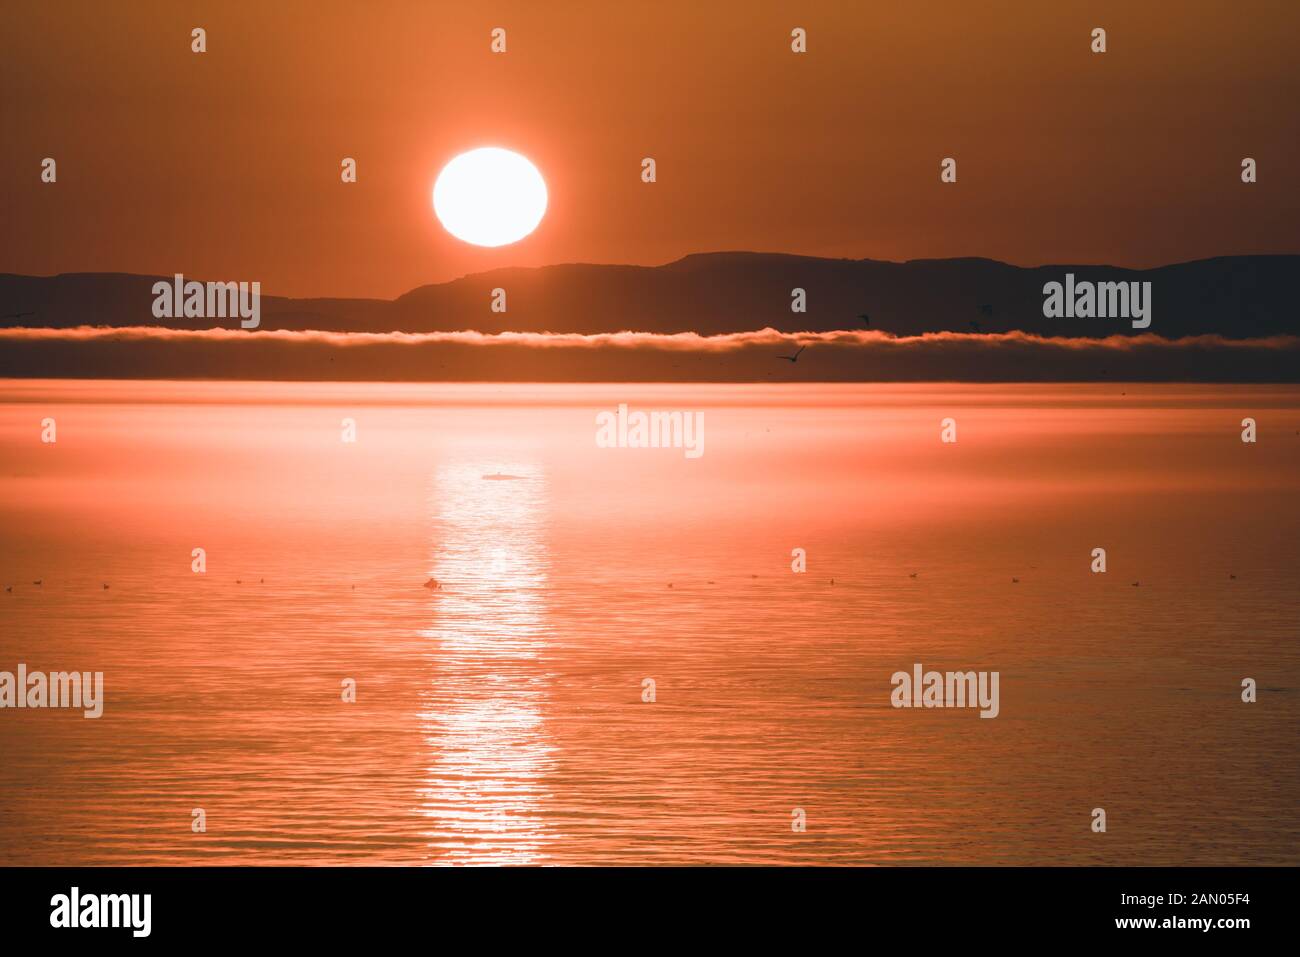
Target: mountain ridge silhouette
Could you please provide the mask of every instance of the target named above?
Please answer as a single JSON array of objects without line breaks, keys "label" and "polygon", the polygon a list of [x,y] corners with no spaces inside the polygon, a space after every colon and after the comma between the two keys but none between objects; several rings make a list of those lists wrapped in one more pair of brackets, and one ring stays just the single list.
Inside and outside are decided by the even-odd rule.
[{"label": "mountain ridge silhouette", "polygon": [[[1152,333],[1175,338],[1209,333],[1237,339],[1300,333],[1292,284],[1300,277],[1300,254],[1224,256],[1143,269],[1087,264],[1066,264],[1023,267],[978,257],[894,261],[820,258],[793,254],[722,251],[692,254],[659,266],[566,263],[535,267],[503,267],[413,289],[393,299],[262,296],[260,329],[315,330],[338,332],[429,332],[471,330],[597,334],[623,331],[714,335],[770,328],[791,332],[863,328],[858,315],[869,314],[871,329],[900,335],[969,331],[976,319],[980,333],[1023,331],[1047,336],[1092,337],[1137,333],[1125,319],[1061,319],[1042,316],[1043,285],[1073,272],[1077,282],[1152,282]],[[197,328],[238,322],[154,318],[152,285],[173,277],[118,273],[64,273],[52,276],[0,275],[0,327],[151,326]],[[507,312],[490,311],[494,288],[506,289]],[[806,291],[807,312],[791,312],[792,289]],[[253,281],[255,276],[205,277],[185,275],[186,280]],[[32,310],[36,316],[8,318]]]}]

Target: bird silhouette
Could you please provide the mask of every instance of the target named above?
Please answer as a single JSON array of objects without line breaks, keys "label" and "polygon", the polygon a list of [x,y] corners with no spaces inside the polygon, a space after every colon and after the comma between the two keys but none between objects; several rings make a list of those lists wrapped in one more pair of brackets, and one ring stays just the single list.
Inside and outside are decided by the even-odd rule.
[{"label": "bird silhouette", "polygon": [[35,580],[33,581],[33,585],[37,586],[41,586],[43,583],[43,579],[39,580]]},{"label": "bird silhouette", "polygon": [[1012,579],[1012,583],[1019,583],[1019,580],[1020,581],[1018,577],[1013,577]]},{"label": "bird silhouette", "polygon": [[795,363],[800,355],[807,346],[801,346],[793,356],[778,356],[775,358],[783,359]]},{"label": "bird silhouette", "polygon": [[913,572],[909,574],[909,577],[914,579],[918,577],[918,573],[917,572]]},{"label": "bird silhouette", "polygon": [[8,585],[10,586],[6,586],[6,592],[7,592],[11,593],[13,589],[13,585]]},{"label": "bird silhouette", "polygon": [[1140,583],[1139,581],[1135,581],[1132,583],[1132,587],[1140,587]]},{"label": "bird silhouette", "polygon": [[6,315],[4,319],[15,319],[27,316],[34,316],[36,311],[26,311],[28,312],[23,312]]},{"label": "bird silhouette", "polygon": [[423,587],[433,590],[440,589],[441,585],[436,578],[431,577],[424,583]]},{"label": "bird silhouette", "polygon": [[103,590],[108,590],[110,586],[109,585],[109,584],[104,582],[102,586]]},{"label": "bird silhouette", "polygon": [[870,325],[870,316],[866,313],[858,314],[858,318],[866,325]]}]

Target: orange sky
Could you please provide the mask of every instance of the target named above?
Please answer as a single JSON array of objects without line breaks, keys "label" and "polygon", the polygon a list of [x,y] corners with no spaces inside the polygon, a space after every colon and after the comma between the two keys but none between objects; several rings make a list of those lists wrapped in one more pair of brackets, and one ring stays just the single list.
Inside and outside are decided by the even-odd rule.
[{"label": "orange sky", "polygon": [[[392,297],[421,284],[498,266],[577,261],[657,264],[700,250],[741,249],[894,259],[978,255],[1024,264],[1066,261],[1150,265],[1223,254],[1300,251],[1300,67],[1300,2],[1186,0],[1175,4],[1023,0],[864,2],[374,3],[134,3],[114,5],[44,2],[6,4],[0,44],[3,228],[0,271],[38,274],[109,270],[262,282],[265,294]],[[447,236],[431,214],[430,189],[441,164],[465,149],[486,143],[517,149],[536,161],[551,188],[550,209],[537,233],[512,247],[476,249]],[[359,160],[359,183],[342,185],[338,165],[344,155]],[[797,25],[809,30],[808,54],[790,53],[788,32]],[[645,186],[639,176],[642,156],[656,157],[660,181]],[[1241,157],[1258,159],[1260,183],[1240,184]],[[508,30],[507,54],[491,54],[489,32],[498,25]],[[939,183],[939,160],[958,160],[958,184]],[[1108,29],[1109,53],[1088,51],[1093,26]],[[207,28],[209,53],[190,53],[193,26]],[[39,182],[44,156],[58,160],[58,184]]]}]

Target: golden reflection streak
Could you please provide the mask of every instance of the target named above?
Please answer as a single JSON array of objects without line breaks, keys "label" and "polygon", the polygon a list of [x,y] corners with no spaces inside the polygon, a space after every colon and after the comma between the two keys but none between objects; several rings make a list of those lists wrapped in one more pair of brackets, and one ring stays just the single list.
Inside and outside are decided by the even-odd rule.
[{"label": "golden reflection streak", "polygon": [[[430,658],[434,671],[419,718],[431,756],[418,811],[430,819],[429,846],[436,864],[534,864],[544,858],[545,846],[554,837],[541,811],[550,797],[545,778],[555,762],[541,707],[550,685],[538,659],[545,646],[547,560],[542,526],[547,487],[536,463],[458,462],[440,466],[430,485],[437,535],[429,574],[442,584],[429,595],[434,624],[422,634],[438,643]],[[498,468],[518,479],[485,480],[484,475],[499,474]]]}]

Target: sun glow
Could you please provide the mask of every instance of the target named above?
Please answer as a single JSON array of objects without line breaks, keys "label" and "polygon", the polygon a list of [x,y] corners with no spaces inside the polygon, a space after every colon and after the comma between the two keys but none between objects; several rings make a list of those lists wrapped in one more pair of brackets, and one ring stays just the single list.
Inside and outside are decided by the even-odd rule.
[{"label": "sun glow", "polygon": [[494,247],[516,242],[527,236],[537,227],[546,211],[548,198],[546,185],[538,169],[526,158],[518,153],[495,147],[483,147],[458,155],[443,168],[433,187],[433,204],[436,215],[446,230],[457,238],[475,245]]}]

